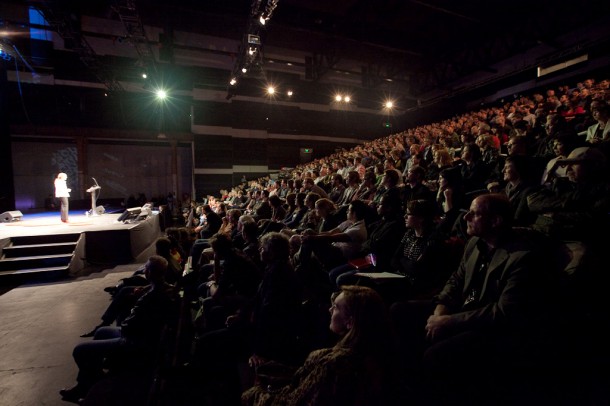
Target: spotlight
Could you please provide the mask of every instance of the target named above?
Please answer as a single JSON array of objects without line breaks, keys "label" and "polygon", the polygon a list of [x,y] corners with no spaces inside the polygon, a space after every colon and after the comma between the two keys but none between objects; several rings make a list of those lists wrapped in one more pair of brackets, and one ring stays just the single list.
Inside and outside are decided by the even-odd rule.
[{"label": "spotlight", "polygon": [[273,95],[275,92],[275,90],[273,86],[269,86],[267,89],[267,92],[269,95]]},{"label": "spotlight", "polygon": [[147,79],[147,74],[146,73],[142,73],[142,75],[141,75],[143,79]]},{"label": "spotlight", "polygon": [[349,103],[351,100],[350,96],[345,96],[344,101],[344,102]]},{"label": "spotlight", "polygon": [[247,69],[248,68],[244,67],[241,69],[242,73],[247,73]]},{"label": "spotlight", "polygon": [[167,92],[165,91],[166,90],[160,89],[156,91],[156,95],[158,99],[163,100],[167,97]]},{"label": "spotlight", "polygon": [[287,92],[287,96],[291,97],[293,95],[293,91],[292,90],[288,90]]},{"label": "spotlight", "polygon": [[266,23],[266,22],[265,18],[261,15],[259,18],[259,20],[260,24],[264,26]]},{"label": "spotlight", "polygon": [[386,101],[384,105],[385,107],[385,108],[389,109],[393,108],[394,105],[392,101]]},{"label": "spotlight", "polygon": [[336,95],[335,97],[335,101],[340,102],[343,100],[342,96],[340,95]]},{"label": "spotlight", "polygon": [[229,83],[230,83],[231,86],[234,86],[237,82],[236,78],[232,78]]},{"label": "spotlight", "polygon": [[249,55],[252,56],[256,53],[256,49],[251,47],[250,47],[248,51]]}]

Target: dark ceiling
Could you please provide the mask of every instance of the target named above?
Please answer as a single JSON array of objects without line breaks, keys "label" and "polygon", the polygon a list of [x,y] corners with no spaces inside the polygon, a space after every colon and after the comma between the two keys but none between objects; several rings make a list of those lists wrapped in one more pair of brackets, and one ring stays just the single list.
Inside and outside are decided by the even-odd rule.
[{"label": "dark ceiling", "polygon": [[[493,66],[513,56],[522,54],[542,44],[546,53],[560,53],[574,47],[575,43],[581,42],[581,49],[595,41],[608,41],[608,33],[581,30],[607,20],[610,15],[610,2],[597,0],[562,1],[550,0],[515,0],[508,2],[485,0],[456,1],[452,0],[280,0],[266,31],[265,44],[328,56],[331,61],[354,60],[382,76],[404,83],[415,96],[439,87],[445,87],[472,73],[481,72],[494,73],[499,69]],[[214,35],[224,35],[238,39],[243,33],[251,1],[207,1],[177,0],[170,2],[160,2],[154,7],[144,7],[145,2],[140,2],[142,18],[176,26],[187,27],[191,30]],[[567,42],[560,38],[567,34],[580,37]]]},{"label": "dark ceiling", "polygon": [[[362,78],[358,82],[362,88],[381,88],[392,86],[415,104],[447,97],[458,92],[468,92],[483,85],[508,86],[507,79],[523,80],[518,76],[539,64],[552,64],[586,51],[592,56],[608,56],[610,37],[610,2],[601,0],[560,1],[554,0],[513,0],[509,2],[488,0],[279,0],[272,17],[261,34],[264,47],[299,52],[303,57],[303,67],[315,71],[307,80],[333,82],[328,73],[341,72]],[[245,32],[253,1],[241,0],[113,0],[88,1],[72,0],[31,0],[30,4],[46,7],[59,5],[78,14],[117,19],[116,4],[129,3],[136,7],[143,24],[168,30],[192,32],[241,41]],[[274,70],[270,64],[265,70]]]}]

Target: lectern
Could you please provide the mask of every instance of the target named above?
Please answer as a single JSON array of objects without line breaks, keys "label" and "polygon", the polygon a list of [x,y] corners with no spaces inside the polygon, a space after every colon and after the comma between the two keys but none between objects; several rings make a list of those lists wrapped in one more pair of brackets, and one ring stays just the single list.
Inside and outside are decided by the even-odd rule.
[{"label": "lectern", "polygon": [[87,213],[92,216],[96,216],[100,215],[104,212],[103,211],[99,212],[96,208],[96,202],[97,198],[99,195],[99,191],[101,188],[95,179],[96,178],[91,178],[95,181],[95,185],[92,186],[85,191],[91,194],[91,210]]}]

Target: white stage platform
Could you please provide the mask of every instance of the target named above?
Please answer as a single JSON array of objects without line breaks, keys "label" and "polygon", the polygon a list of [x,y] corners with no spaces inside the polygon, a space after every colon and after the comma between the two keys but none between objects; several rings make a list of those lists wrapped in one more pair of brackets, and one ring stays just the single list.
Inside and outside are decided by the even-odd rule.
[{"label": "white stage platform", "polygon": [[142,220],[129,222],[119,221],[121,214],[111,214],[105,213],[98,216],[87,216],[83,214],[70,214],[68,223],[62,223],[58,212],[51,212],[29,215],[24,215],[22,219],[6,223],[0,223],[0,249],[10,243],[11,238],[35,236],[50,236],[50,242],[53,235],[72,234],[84,234],[84,243],[78,258],[91,265],[116,265],[134,262],[144,262],[148,256],[154,252],[151,248],[158,237],[162,235],[157,214],[153,214]]}]

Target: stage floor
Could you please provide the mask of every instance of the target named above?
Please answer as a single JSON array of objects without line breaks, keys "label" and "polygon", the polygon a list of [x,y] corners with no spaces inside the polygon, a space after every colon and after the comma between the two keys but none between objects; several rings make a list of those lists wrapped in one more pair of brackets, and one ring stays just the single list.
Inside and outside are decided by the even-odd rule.
[{"label": "stage floor", "polygon": [[87,231],[100,231],[112,229],[116,230],[121,229],[128,230],[138,226],[139,222],[130,223],[126,224],[118,220],[122,213],[114,214],[105,213],[98,216],[85,216],[82,211],[69,213],[69,219],[68,223],[61,223],[59,212],[49,212],[33,214],[24,214],[21,220],[5,223],[0,223],[0,239],[19,236],[44,235],[74,233],[79,233]]}]

